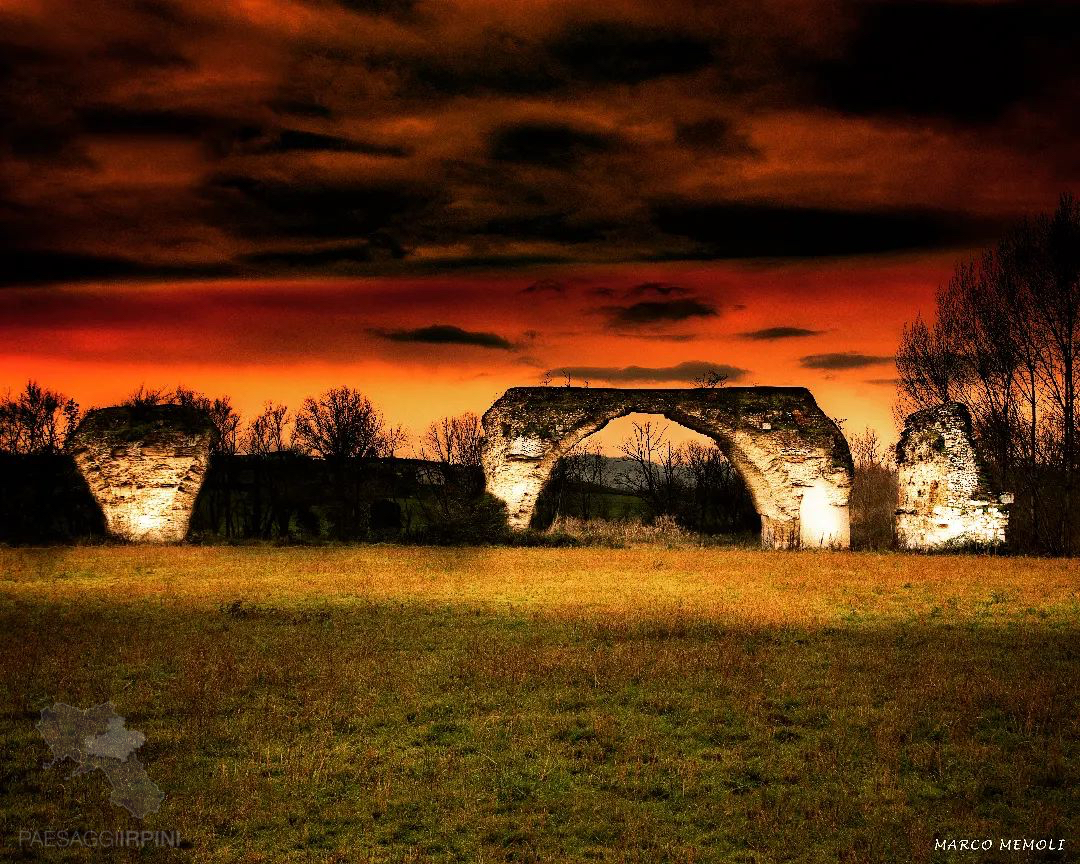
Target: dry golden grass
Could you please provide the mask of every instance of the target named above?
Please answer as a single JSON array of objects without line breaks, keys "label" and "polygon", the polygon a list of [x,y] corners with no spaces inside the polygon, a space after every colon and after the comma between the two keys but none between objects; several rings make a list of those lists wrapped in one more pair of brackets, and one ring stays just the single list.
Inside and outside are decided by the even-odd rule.
[{"label": "dry golden grass", "polygon": [[[0,744],[0,857],[16,857],[20,827],[178,828],[196,861],[848,861],[932,861],[934,837],[1080,837],[1080,580],[1075,563],[1058,560],[701,549],[373,548],[102,547],[0,550]],[[39,710],[56,700],[86,706],[109,699],[148,739],[139,756],[168,798],[143,826],[110,803],[100,777],[66,778],[71,769],[41,767],[48,753],[33,727]],[[979,859],[1020,861],[1022,854]]]},{"label": "dry golden grass", "polygon": [[77,547],[0,550],[0,597],[38,601],[91,600],[120,603],[165,601],[195,608],[212,608],[231,600],[352,603],[394,601],[475,605],[491,609],[540,611],[559,615],[646,618],[675,612],[730,624],[819,626],[865,616],[876,621],[903,619],[949,608],[951,618],[1072,617],[1080,603],[1080,565],[1071,560],[983,556],[907,556],[888,553],[785,552],[698,548],[569,549],[484,547],[444,548],[387,546],[284,548],[257,547]]}]

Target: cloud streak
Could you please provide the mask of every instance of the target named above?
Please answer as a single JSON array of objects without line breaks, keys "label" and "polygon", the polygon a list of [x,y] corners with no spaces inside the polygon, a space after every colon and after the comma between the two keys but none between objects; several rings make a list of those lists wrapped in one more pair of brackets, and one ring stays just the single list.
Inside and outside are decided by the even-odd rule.
[{"label": "cloud streak", "polygon": [[739,334],[741,338],[754,341],[772,341],[795,338],[802,338],[819,335],[826,331],[790,326],[777,326],[751,331],[743,332]]},{"label": "cloud streak", "polygon": [[885,355],[870,355],[853,352],[834,352],[808,355],[801,357],[799,362],[803,368],[819,370],[839,371],[864,368],[870,366],[893,362],[894,357]]},{"label": "cloud streak", "polygon": [[514,346],[509,340],[493,332],[469,331],[453,325],[438,324],[419,328],[403,330],[373,330],[377,335],[394,342],[431,344],[436,345],[461,345],[504,350],[513,350]]},{"label": "cloud streak", "polygon": [[715,372],[734,382],[743,379],[750,371],[730,364],[712,363],[705,361],[685,361],[675,365],[663,367],[645,367],[634,365],[619,367],[591,366],[568,366],[548,370],[547,375],[557,378],[569,375],[574,379],[612,383],[676,383],[689,384],[704,375]]},{"label": "cloud streak", "polygon": [[714,317],[720,314],[713,305],[694,299],[677,299],[671,300],[641,301],[625,307],[607,307],[611,322],[617,326],[636,327],[683,322],[693,319]]}]

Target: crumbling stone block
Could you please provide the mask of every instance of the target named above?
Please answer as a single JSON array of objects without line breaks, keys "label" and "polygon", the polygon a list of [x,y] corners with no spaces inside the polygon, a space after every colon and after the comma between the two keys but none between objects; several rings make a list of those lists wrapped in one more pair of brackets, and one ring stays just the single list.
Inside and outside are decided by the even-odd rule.
[{"label": "crumbling stone block", "polygon": [[952,402],[913,413],[907,419],[897,449],[899,501],[896,517],[897,544],[902,549],[925,550],[1000,545],[1005,541],[1008,522],[1007,504],[1012,502],[1011,494],[994,495],[978,463],[973,443],[970,413],[963,404]]},{"label": "crumbling stone block", "polygon": [[122,406],[89,411],[73,435],[69,450],[103,512],[108,532],[115,537],[136,542],[180,542],[187,535],[196,499],[203,483],[216,430],[208,415],[197,409],[174,405],[132,407]]},{"label": "crumbling stone block", "polygon": [[509,389],[482,417],[485,434],[483,459],[488,491],[507,504],[511,528],[524,529],[530,525],[538,497],[556,462],[583,439],[617,418],[634,412],[658,414],[713,439],[743,477],[761,516],[763,545],[770,547],[849,547],[850,540],[848,500],[854,470],[848,445],[837,426],[824,414],[806,388],[751,387],[747,388],[641,389],[544,387],[522,387]]}]

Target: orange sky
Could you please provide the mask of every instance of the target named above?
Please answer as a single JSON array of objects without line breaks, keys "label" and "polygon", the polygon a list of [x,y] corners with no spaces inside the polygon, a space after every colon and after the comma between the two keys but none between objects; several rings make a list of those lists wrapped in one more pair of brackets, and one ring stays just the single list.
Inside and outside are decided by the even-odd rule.
[{"label": "orange sky", "polygon": [[[29,376],[76,397],[84,406],[112,404],[142,383],[165,388],[181,383],[215,395],[227,393],[248,418],[268,399],[296,407],[303,397],[342,383],[365,390],[391,421],[417,432],[442,414],[483,410],[509,386],[537,384],[548,370],[557,386],[563,369],[587,369],[572,376],[573,383],[600,386],[689,386],[694,375],[678,364],[698,362],[733,368],[731,385],[803,385],[811,388],[826,413],[847,419],[849,432],[873,425],[887,440],[893,438],[893,355],[901,326],[921,308],[929,312],[934,287],[949,274],[954,255],[936,255],[794,263],[633,265],[553,268],[524,275],[273,281],[236,281],[72,286],[50,289],[7,289],[0,298],[8,325],[0,365],[0,386],[17,390]],[[664,315],[672,303],[682,319],[628,317],[626,310]],[[459,328],[448,337],[428,330],[439,325]]]}]

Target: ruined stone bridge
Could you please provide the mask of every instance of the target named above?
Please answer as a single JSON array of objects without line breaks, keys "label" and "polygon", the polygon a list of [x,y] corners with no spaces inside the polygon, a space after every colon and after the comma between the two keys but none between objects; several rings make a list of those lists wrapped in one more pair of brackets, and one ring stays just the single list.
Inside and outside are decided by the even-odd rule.
[{"label": "ruined stone bridge", "polygon": [[507,503],[510,525],[518,530],[529,527],[538,497],[557,460],[585,438],[617,418],[633,413],[658,414],[712,439],[740,473],[761,516],[763,545],[774,547],[848,547],[850,539],[848,501],[854,468],[846,439],[805,388],[757,387],[736,388],[654,389],[523,387],[510,389],[484,414],[484,468],[489,492]]}]

